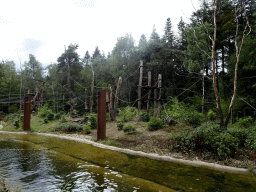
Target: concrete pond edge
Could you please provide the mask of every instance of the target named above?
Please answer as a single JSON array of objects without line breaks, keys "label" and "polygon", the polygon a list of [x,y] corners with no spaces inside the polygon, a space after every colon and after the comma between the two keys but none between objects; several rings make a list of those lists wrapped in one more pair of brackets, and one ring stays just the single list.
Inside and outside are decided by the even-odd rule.
[{"label": "concrete pond edge", "polygon": [[211,163],[205,162],[198,160],[191,160],[177,159],[173,157],[169,156],[161,156],[157,154],[153,153],[147,153],[140,151],[136,151],[128,149],[115,147],[113,146],[106,145],[85,139],[76,138],[54,134],[44,133],[38,133],[18,132],[14,132],[0,131],[0,133],[5,134],[20,134],[37,135],[53,137],[64,139],[71,140],[87,144],[90,144],[96,147],[102,148],[124,153],[131,155],[135,155],[143,157],[151,158],[151,159],[167,161],[177,163],[181,163],[187,165],[199,167],[206,167],[211,168],[215,170],[221,171],[225,171],[235,173],[252,173],[247,169],[243,168],[239,168],[222,165],[220,165],[215,163]]}]

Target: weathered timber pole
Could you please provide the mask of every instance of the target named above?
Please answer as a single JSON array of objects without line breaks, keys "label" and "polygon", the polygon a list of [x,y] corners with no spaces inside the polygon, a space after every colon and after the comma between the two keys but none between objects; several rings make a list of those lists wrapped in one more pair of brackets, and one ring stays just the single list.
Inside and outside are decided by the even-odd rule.
[{"label": "weathered timber pole", "polygon": [[143,62],[141,59],[140,64],[140,75],[139,79],[138,94],[138,112],[139,116],[138,120],[140,120],[140,116],[141,106],[141,90],[142,84],[143,70]]},{"label": "weathered timber pole", "polygon": [[28,130],[30,128],[30,124],[31,110],[31,95],[30,97],[29,93],[25,99],[24,106],[24,110],[23,125],[23,130]]},{"label": "weathered timber pole", "polygon": [[154,117],[156,114],[156,107],[157,93],[156,85],[155,83],[154,90]]},{"label": "weathered timber pole", "polygon": [[120,75],[118,82],[116,91],[114,104],[113,115],[113,120],[117,119],[116,118],[116,111],[118,107],[119,98],[120,92],[122,81],[123,80],[121,76]]},{"label": "weathered timber pole", "polygon": [[85,87],[85,111],[87,108],[87,97],[86,93],[87,89]]},{"label": "weathered timber pole", "polygon": [[[91,97],[90,97],[90,114],[92,114],[92,108],[93,108],[93,91],[94,91],[94,77],[93,76],[92,85],[91,85]],[[94,76],[94,75],[93,75]]]},{"label": "weathered timber pole", "polygon": [[160,73],[158,76],[158,91],[159,89],[158,98],[158,104],[157,113],[157,117],[160,118],[160,114],[161,100],[161,90],[162,80],[162,76]]},{"label": "weathered timber pole", "polygon": [[97,141],[102,140],[104,140],[106,137],[106,90],[100,90],[98,93],[98,97],[97,114]]},{"label": "weathered timber pole", "polygon": [[108,104],[109,112],[110,119],[111,121],[114,120],[113,111],[113,98],[111,84],[109,84],[108,87],[108,93],[109,97],[108,95],[109,100]]},{"label": "weathered timber pole", "polygon": [[151,72],[152,71],[148,72],[148,86],[149,90],[148,94],[147,107],[147,114],[149,114],[150,106],[151,92]]}]

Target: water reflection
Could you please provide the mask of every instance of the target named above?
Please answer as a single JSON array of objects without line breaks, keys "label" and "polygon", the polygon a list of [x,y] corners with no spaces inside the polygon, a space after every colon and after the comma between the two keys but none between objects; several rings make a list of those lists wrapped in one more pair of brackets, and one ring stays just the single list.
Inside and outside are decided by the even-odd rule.
[{"label": "water reflection", "polygon": [[[156,191],[155,188],[164,191],[172,191],[172,190],[163,186],[138,178],[123,174],[119,172],[111,170],[109,167],[106,168],[92,164],[87,162],[53,150],[49,150],[49,148],[31,143],[31,141],[27,136],[22,138],[26,141],[15,140],[16,136],[9,136],[8,139],[0,140],[0,175],[6,178],[6,180],[12,183],[10,187],[11,191],[14,191],[17,186],[22,186],[22,191],[60,191],[65,188],[69,191]],[[101,151],[97,151],[97,156],[100,158],[107,154],[102,153]],[[153,186],[153,188],[149,188],[148,186]]]}]

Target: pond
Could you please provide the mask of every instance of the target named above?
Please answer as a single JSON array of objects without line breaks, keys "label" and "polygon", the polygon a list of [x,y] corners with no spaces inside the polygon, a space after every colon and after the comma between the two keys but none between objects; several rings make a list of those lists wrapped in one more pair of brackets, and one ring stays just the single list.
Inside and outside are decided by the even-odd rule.
[{"label": "pond", "polygon": [[7,184],[14,189],[20,187],[22,191],[66,191],[63,189],[68,189],[68,191],[175,191],[256,191],[256,177],[252,174],[242,174],[219,171],[204,167],[195,167],[182,164],[151,159],[144,157],[136,156],[100,148],[87,144],[65,139],[35,135],[4,134],[0,134],[0,177],[5,178]]}]

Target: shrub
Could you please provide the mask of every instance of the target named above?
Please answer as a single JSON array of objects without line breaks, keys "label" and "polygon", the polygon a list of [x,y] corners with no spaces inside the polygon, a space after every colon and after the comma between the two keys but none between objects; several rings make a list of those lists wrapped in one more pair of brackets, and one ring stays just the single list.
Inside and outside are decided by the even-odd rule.
[{"label": "shrub", "polygon": [[46,104],[48,103],[44,104],[44,106],[40,108],[39,113],[38,112],[39,117],[47,117],[49,114],[53,113],[51,109],[48,108],[48,104]]},{"label": "shrub", "polygon": [[141,120],[144,122],[149,122],[150,118],[150,115],[146,112],[142,112],[141,115]]},{"label": "shrub", "polygon": [[220,159],[228,157],[234,157],[236,153],[240,150],[240,141],[238,137],[232,135],[230,130],[225,132],[223,132],[218,123],[211,123],[207,124],[201,126],[194,130],[190,130],[189,132],[181,132],[177,135],[171,137],[170,140],[172,143],[172,149],[179,151],[186,152],[191,152],[193,151],[202,154],[212,153],[213,154]]},{"label": "shrub", "polygon": [[17,129],[19,128],[20,124],[19,125],[19,120],[15,120],[13,124]]},{"label": "shrub", "polygon": [[67,122],[66,118],[63,116],[60,121],[62,123],[63,123]]},{"label": "shrub", "polygon": [[123,122],[126,122],[131,121],[137,119],[138,115],[138,111],[137,108],[128,106],[129,107],[126,107],[122,109],[118,109],[120,119],[119,120]]},{"label": "shrub", "polygon": [[53,113],[49,113],[47,116],[48,121],[49,120],[53,120],[54,118],[54,114]]},{"label": "shrub", "polygon": [[59,113],[58,112],[55,116],[55,119],[60,119],[61,118],[61,114]]},{"label": "shrub", "polygon": [[235,126],[238,127],[246,128],[250,127],[253,123],[253,119],[250,115],[249,117],[239,119],[236,123]]},{"label": "shrub", "polygon": [[127,124],[129,125],[126,125],[123,127],[123,131],[128,133],[132,133],[135,132],[136,128],[137,127],[130,124]]},{"label": "shrub", "polygon": [[118,125],[117,126],[119,130],[122,130],[124,126],[125,125],[121,122],[116,124]]},{"label": "shrub", "polygon": [[78,124],[64,123],[59,125],[58,125],[54,127],[53,131],[57,131],[70,132],[81,132],[83,130],[83,126]]},{"label": "shrub", "polygon": [[97,119],[95,115],[91,115],[93,116],[90,116],[88,120],[89,120],[91,129],[96,129],[97,127]]},{"label": "shrub", "polygon": [[89,124],[84,124],[83,129],[83,130],[86,134],[90,134],[91,133],[91,129]]},{"label": "shrub", "polygon": [[148,121],[147,126],[148,130],[156,130],[160,128],[162,128],[163,124],[164,126],[164,121],[162,119],[155,117],[151,117],[149,123]]},{"label": "shrub", "polygon": [[213,121],[215,119],[216,115],[216,113],[211,109],[210,109],[207,114],[208,120]]},{"label": "shrub", "polygon": [[18,108],[16,104],[15,104],[11,106],[10,105],[9,111],[10,113],[14,113],[18,111]]},{"label": "shrub", "polygon": [[44,123],[48,123],[48,119],[44,119]]},{"label": "shrub", "polygon": [[180,102],[176,99],[174,99],[171,103],[166,105],[165,108],[166,110],[161,112],[161,115],[166,116],[166,115],[171,116],[174,120],[179,119],[179,121],[186,122],[190,124],[194,127],[201,125],[204,119],[204,118],[203,114],[200,113],[195,110],[194,106],[189,106],[182,102]]}]

